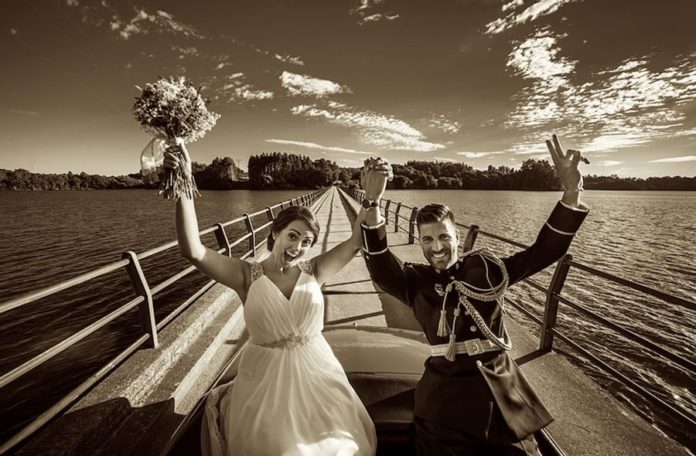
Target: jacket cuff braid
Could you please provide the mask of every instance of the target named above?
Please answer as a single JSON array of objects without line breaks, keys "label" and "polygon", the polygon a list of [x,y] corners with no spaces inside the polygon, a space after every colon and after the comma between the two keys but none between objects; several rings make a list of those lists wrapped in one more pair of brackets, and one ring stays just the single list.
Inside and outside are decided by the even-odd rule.
[{"label": "jacket cuff braid", "polygon": [[377,254],[384,253],[387,249],[388,246],[387,241],[387,232],[385,223],[383,222],[373,226],[369,226],[364,223],[361,225],[362,233],[362,248],[365,253],[372,254]]},{"label": "jacket cuff braid", "polygon": [[589,211],[587,207],[583,205],[577,208],[571,207],[559,201],[553,210],[545,225],[553,231],[559,234],[572,236],[578,231]]}]

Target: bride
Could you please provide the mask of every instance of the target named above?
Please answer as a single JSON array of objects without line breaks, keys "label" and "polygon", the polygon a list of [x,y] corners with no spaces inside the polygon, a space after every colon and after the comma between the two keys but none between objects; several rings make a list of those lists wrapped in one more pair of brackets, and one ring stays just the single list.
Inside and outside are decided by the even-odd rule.
[{"label": "bride", "polygon": [[[202,433],[202,453],[209,455],[375,455],[376,439],[374,426],[364,406],[351,386],[340,364],[322,335],[324,308],[321,284],[339,271],[353,258],[360,248],[360,223],[364,211],[359,215],[350,238],[311,260],[304,258],[317,240],[319,228],[312,212],[305,207],[293,206],[281,211],[273,222],[268,241],[269,255],[259,263],[250,263],[222,255],[201,244],[193,200],[183,196],[176,204],[176,228],[181,253],[204,274],[236,291],[244,304],[244,318],[250,337],[240,362],[237,377],[231,382],[214,389],[208,398]],[[184,144],[179,142],[182,159],[173,154],[165,154],[164,168],[175,169],[179,167],[191,174],[190,158]],[[379,170],[387,175],[387,167]]]}]

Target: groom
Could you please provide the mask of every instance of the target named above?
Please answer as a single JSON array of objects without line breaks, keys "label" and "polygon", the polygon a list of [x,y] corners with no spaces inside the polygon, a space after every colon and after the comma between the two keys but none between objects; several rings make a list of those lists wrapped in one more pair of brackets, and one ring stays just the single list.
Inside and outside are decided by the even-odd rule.
[{"label": "groom", "polygon": [[507,352],[512,347],[504,327],[503,297],[506,287],[532,275],[552,264],[565,254],[589,210],[579,200],[583,180],[577,166],[582,157],[580,152],[570,150],[564,154],[556,135],[547,143],[556,171],[565,189],[562,197],[541,229],[533,246],[502,260],[485,250],[457,254],[460,240],[452,211],[443,204],[430,204],[419,210],[416,220],[421,247],[428,264],[402,263],[388,248],[385,226],[378,203],[386,188],[388,164],[383,159],[368,160],[363,171],[362,183],[366,198],[362,203],[367,212],[363,225],[363,254],[372,279],[383,290],[411,307],[430,344],[432,355],[426,360],[425,371],[416,388],[415,397],[415,422],[417,450],[419,455],[507,455],[540,454],[533,433],[549,424],[553,419]]}]

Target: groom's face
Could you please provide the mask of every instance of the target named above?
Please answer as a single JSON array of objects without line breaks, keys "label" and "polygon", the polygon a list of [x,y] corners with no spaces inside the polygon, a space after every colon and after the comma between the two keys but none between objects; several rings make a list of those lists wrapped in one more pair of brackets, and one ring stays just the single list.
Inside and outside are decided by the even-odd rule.
[{"label": "groom's face", "polygon": [[438,270],[443,270],[448,268],[456,263],[459,243],[458,231],[450,219],[445,219],[441,222],[422,223],[419,227],[419,238],[424,256],[433,267]]}]

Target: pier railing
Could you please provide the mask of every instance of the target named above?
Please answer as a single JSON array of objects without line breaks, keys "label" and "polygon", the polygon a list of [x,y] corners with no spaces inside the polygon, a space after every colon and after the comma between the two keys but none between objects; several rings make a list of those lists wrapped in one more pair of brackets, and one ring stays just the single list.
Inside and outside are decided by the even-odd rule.
[{"label": "pier railing", "polygon": [[[584,264],[574,260],[570,254],[566,254],[557,263],[549,286],[545,287],[529,277],[523,281],[545,295],[545,306],[542,318],[537,317],[524,306],[506,296],[504,300],[541,327],[539,346],[539,352],[548,352],[552,350],[555,336],[564,342],[611,376],[643,397],[663,406],[669,412],[685,421],[692,428],[696,427],[696,415],[667,402],[631,379],[562,332],[556,326],[560,302],[603,326],[619,334],[646,349],[686,369],[692,376],[696,376],[696,361],[689,359],[610,320],[581,304],[575,302],[562,294],[566,278],[571,268],[575,268],[585,273],[650,296],[680,308],[696,310],[696,303]],[[416,218],[418,209],[389,199],[382,199],[380,207],[387,226],[395,232],[401,231],[408,234],[408,243],[415,243],[417,236]],[[462,246],[464,251],[471,250],[479,235],[500,241],[524,250],[529,246],[493,233],[480,230],[478,226],[455,223],[458,227],[466,229],[467,234]],[[364,198],[364,191],[359,189],[351,189],[347,192],[359,202]]]},{"label": "pier railing", "polygon": [[[12,437],[0,447],[0,455],[14,447],[72,404],[123,361],[145,344],[150,348],[158,348],[158,333],[217,282],[211,280],[190,296],[160,321],[156,323],[153,296],[163,291],[194,271],[196,267],[190,266],[154,286],[150,286],[141,266],[141,261],[179,246],[176,240],[140,253],[129,251],[122,253],[122,259],[61,282],[0,303],[0,315],[72,287],[76,287],[115,271],[125,269],[131,281],[136,297],[79,331],[8,372],[0,374],[0,389],[13,382],[130,311],[138,309],[142,331],[140,336],[105,365]],[[231,256],[234,248],[247,241],[248,249],[238,258],[245,259],[256,254],[257,249],[266,243],[266,239],[257,242],[257,234],[271,226],[277,212],[287,207],[301,205],[310,207],[325,193],[326,189],[320,189],[237,218],[200,231],[200,236],[213,234],[218,242],[218,252]],[[227,228],[243,225],[246,230],[245,234],[231,241],[227,238]]]}]

